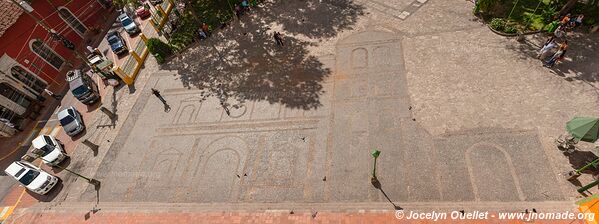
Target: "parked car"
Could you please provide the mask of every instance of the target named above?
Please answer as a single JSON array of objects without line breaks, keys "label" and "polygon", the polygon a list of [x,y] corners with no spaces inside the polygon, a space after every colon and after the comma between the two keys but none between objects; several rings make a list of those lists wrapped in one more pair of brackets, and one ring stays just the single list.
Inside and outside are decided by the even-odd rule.
[{"label": "parked car", "polygon": [[72,137],[81,132],[85,129],[85,127],[82,119],[80,113],[73,107],[71,106],[61,111],[57,114],[59,121],[64,130],[65,130],[66,134]]},{"label": "parked car", "polygon": [[75,97],[82,103],[87,105],[91,105],[100,99],[99,90],[97,84],[93,81],[89,75],[85,74],[81,70],[78,69],[67,72],[67,82],[68,80],[70,90]]},{"label": "parked car", "polygon": [[137,16],[138,17],[142,19],[146,19],[147,18],[151,15],[150,11],[144,6],[139,6],[136,10],[135,12]]},{"label": "parked car", "polygon": [[140,32],[140,30],[132,18],[126,13],[121,13],[118,17],[118,19],[127,33],[130,35],[132,35],[136,34]]},{"label": "parked car", "polygon": [[111,49],[115,54],[120,55],[120,54],[128,52],[128,49],[123,39],[118,32],[114,31],[113,31],[109,33],[108,33],[106,38],[111,48]]},{"label": "parked car", "polygon": [[155,6],[156,5],[160,4],[164,1],[162,0],[149,0],[150,3]]},{"label": "parked car", "polygon": [[34,192],[42,195],[47,193],[55,186],[59,179],[59,178],[48,173],[44,171],[40,168],[28,162],[24,161],[15,161],[6,168],[5,171],[6,174],[12,177],[19,182],[19,184]]},{"label": "parked car", "polygon": [[51,166],[55,166],[61,163],[64,159],[68,157],[65,152],[65,151],[61,142],[53,137],[48,135],[40,135],[31,142],[34,149],[32,153],[40,155],[44,163]]}]

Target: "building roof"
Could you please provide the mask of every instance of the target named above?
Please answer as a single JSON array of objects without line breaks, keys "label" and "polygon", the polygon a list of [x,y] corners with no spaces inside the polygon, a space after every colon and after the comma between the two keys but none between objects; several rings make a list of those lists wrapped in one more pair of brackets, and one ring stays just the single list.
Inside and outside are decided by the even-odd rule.
[{"label": "building roof", "polygon": [[23,10],[18,6],[9,0],[0,0],[0,38],[5,32],[5,31],[15,23],[19,17],[23,12]]}]

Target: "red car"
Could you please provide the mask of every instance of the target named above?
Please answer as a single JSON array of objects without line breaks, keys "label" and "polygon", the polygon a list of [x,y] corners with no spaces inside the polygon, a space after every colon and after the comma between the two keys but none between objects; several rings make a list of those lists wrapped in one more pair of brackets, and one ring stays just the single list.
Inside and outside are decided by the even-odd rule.
[{"label": "red car", "polygon": [[141,6],[136,9],[136,14],[139,18],[143,19],[147,18],[151,15],[150,11],[145,8],[144,6]]}]

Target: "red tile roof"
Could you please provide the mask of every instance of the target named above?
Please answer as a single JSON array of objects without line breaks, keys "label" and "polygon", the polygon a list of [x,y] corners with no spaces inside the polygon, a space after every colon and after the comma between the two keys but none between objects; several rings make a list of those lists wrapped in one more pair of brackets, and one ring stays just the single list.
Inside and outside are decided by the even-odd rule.
[{"label": "red tile roof", "polygon": [[19,17],[23,12],[23,10],[18,6],[9,0],[0,0],[0,37],[4,34],[6,30],[16,22]]}]

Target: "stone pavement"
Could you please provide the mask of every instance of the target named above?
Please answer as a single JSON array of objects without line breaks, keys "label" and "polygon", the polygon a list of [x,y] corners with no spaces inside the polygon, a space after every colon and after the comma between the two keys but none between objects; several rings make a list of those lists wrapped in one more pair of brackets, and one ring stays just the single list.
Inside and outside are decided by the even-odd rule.
[{"label": "stone pavement", "polygon": [[[95,213],[90,212],[84,213],[44,213],[42,217],[31,213],[21,217],[18,221],[12,222],[7,222],[12,224],[45,223],[51,224],[56,223],[64,224],[77,223],[149,223],[157,224],[162,223],[168,224],[175,223],[206,223],[215,224],[254,223],[261,224],[274,223],[278,224],[307,223],[324,224],[329,223],[360,224],[401,223],[480,223],[482,220],[453,220],[449,219],[433,221],[434,220],[398,220],[393,212],[386,211],[372,212],[295,212],[295,213],[275,211],[269,212],[216,212],[194,213],[175,213],[171,212],[143,213],[115,212],[105,213],[101,212]],[[583,221],[575,220],[508,220],[491,219],[484,222],[487,223],[512,223],[516,224],[525,223],[565,223],[563,224],[583,223]]]}]

